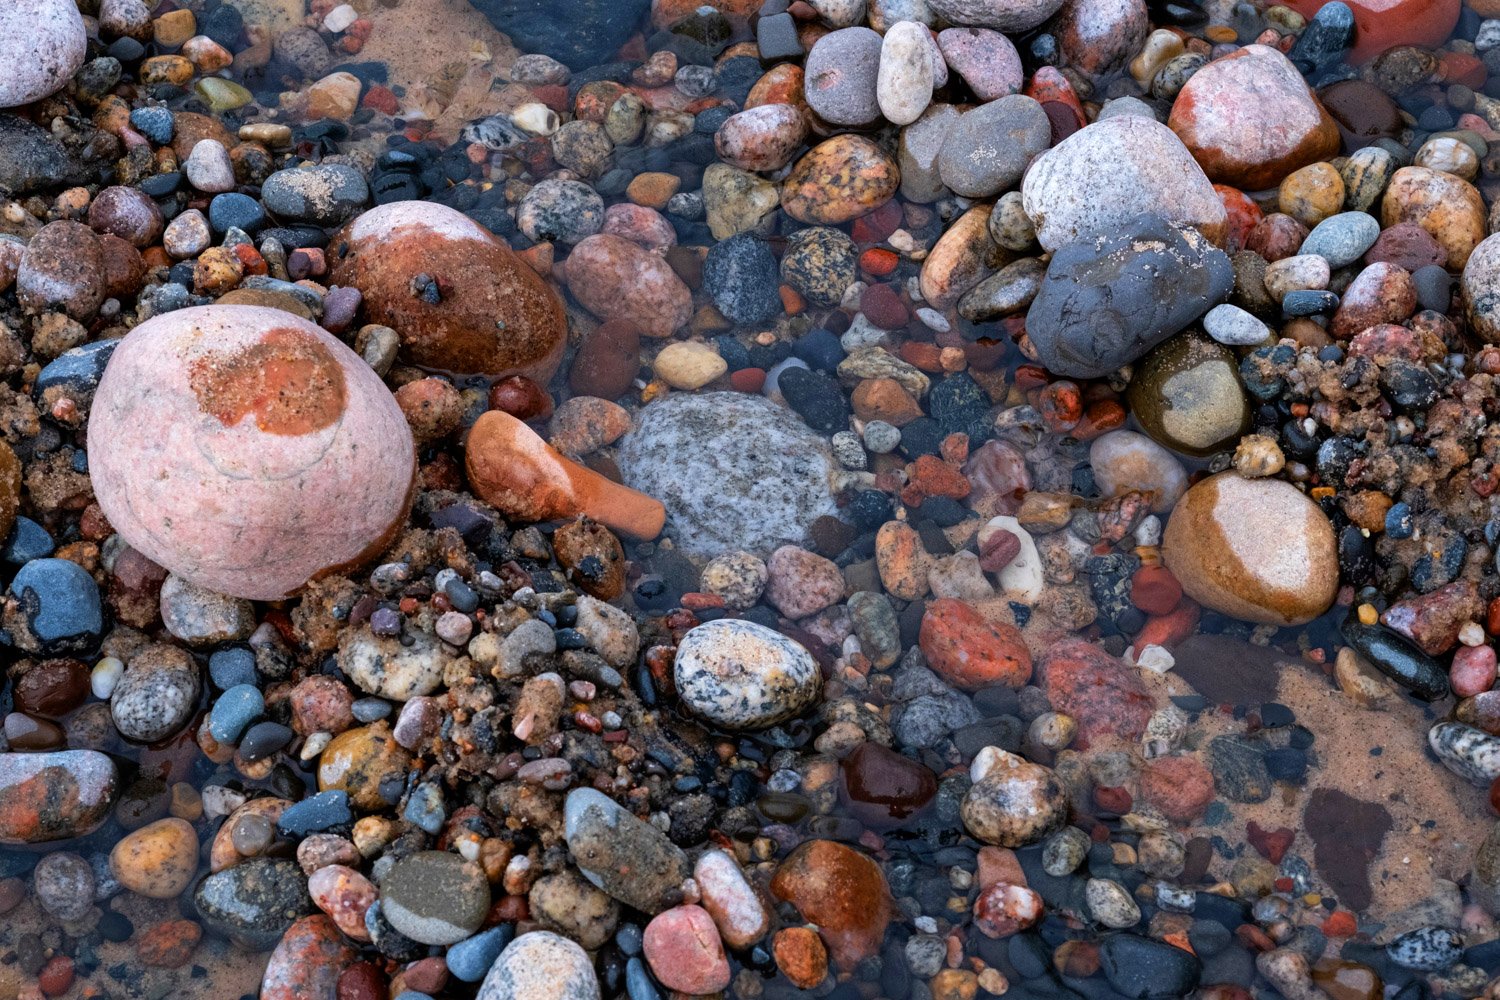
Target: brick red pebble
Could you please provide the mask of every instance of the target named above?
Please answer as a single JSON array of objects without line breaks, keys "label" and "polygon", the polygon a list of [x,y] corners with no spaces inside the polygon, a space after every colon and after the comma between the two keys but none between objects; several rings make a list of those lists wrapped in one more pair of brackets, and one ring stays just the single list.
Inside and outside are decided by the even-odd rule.
[{"label": "brick red pebble", "polygon": [[1114,786],[1098,786],[1093,791],[1092,797],[1096,805],[1105,812],[1117,815],[1124,815],[1130,812],[1133,804],[1133,797],[1127,789]]},{"label": "brick red pebble", "polygon": [[987,537],[981,550],[979,562],[981,567],[985,572],[996,573],[1008,566],[1020,553],[1022,546],[1019,536],[1008,530],[1002,529],[994,532]]},{"label": "brick red pebble", "polygon": [[1472,697],[1493,688],[1497,675],[1497,659],[1494,646],[1484,645],[1473,647],[1463,647],[1455,652],[1450,670],[1450,686],[1457,697]]},{"label": "brick red pebble", "polygon": [[652,919],[645,929],[643,939],[645,957],[657,979],[668,989],[694,995],[715,993],[729,986],[731,972],[718,931],[709,913],[698,905],[683,905],[666,910]]},{"label": "brick red pebble", "polygon": [[1402,222],[1383,230],[1362,258],[1367,265],[1382,262],[1391,263],[1412,273],[1428,265],[1447,266],[1448,252],[1424,227],[1412,222]]},{"label": "brick red pebble", "polygon": [[1214,784],[1212,774],[1197,757],[1184,755],[1153,758],[1145,762],[1141,771],[1141,793],[1145,800],[1158,809],[1169,819],[1177,823],[1191,823],[1202,815],[1214,798]]},{"label": "brick red pebble", "polygon": [[1340,909],[1334,912],[1322,923],[1321,928],[1327,937],[1349,937],[1354,935],[1358,929],[1357,920],[1354,914],[1347,910]]},{"label": "brick red pebble", "polygon": [[178,968],[188,962],[202,937],[202,928],[195,922],[184,918],[163,923],[147,929],[138,935],[135,942],[137,956],[144,965],[165,968]]},{"label": "brick red pebble", "polygon": [[336,987],[336,1000],[384,1000],[387,991],[385,974],[375,965],[369,962],[358,962],[343,970],[339,975]]},{"label": "brick red pebble", "polygon": [[1214,188],[1225,208],[1228,222],[1225,251],[1231,254],[1244,249],[1250,234],[1264,217],[1261,208],[1240,189],[1222,184],[1214,184]]},{"label": "brick red pebble", "polygon": [[986,936],[996,939],[1004,938],[1033,926],[1041,917],[1043,910],[1042,898],[1028,887],[998,882],[985,887],[976,898],[972,908],[975,927]]},{"label": "brick red pebble", "polygon": [[828,958],[827,951],[816,931],[803,927],[789,927],[778,931],[773,938],[772,950],[777,966],[796,987],[809,991],[822,983],[828,972]]},{"label": "brick red pebble", "polygon": [[1039,684],[1055,710],[1073,717],[1080,724],[1075,746],[1085,749],[1094,742],[1113,737],[1134,741],[1142,734],[1155,705],[1134,670],[1100,648],[1082,639],[1069,639],[1050,646],[1037,665]]},{"label": "brick red pebble", "polygon": [[499,410],[524,421],[546,420],[554,411],[554,402],[544,388],[531,379],[524,376],[513,376],[494,383],[489,392],[490,409]]},{"label": "brick red pebble", "polygon": [[873,211],[855,220],[851,228],[851,235],[856,244],[864,245],[881,242],[889,238],[902,223],[902,210],[899,203],[893,200],[885,203]]},{"label": "brick red pebble", "polygon": [[1261,855],[1274,864],[1279,864],[1296,836],[1295,831],[1284,827],[1271,830],[1264,829],[1254,820],[1249,820],[1246,830],[1246,839]]},{"label": "brick red pebble", "polygon": [[731,386],[737,391],[748,393],[759,393],[764,385],[766,377],[765,369],[755,368],[748,368],[736,371],[730,374],[729,379]]},{"label": "brick red pebble", "polygon": [[899,265],[900,259],[898,255],[892,251],[881,248],[872,248],[862,253],[857,261],[861,270],[874,277],[885,277],[894,272]]},{"label": "brick red pebble", "polygon": [[1031,656],[1017,629],[1011,625],[986,622],[968,603],[952,598],[944,598],[929,603],[920,627],[919,644],[933,670],[958,687],[970,691],[996,684],[1019,688],[1030,679],[1032,668]]},{"label": "brick red pebble", "polygon": [[263,976],[260,995],[261,1000],[306,1000],[310,997],[323,997],[336,990],[341,971],[355,958],[356,952],[345,941],[332,920],[325,915],[317,914],[296,920],[287,930],[271,954]]},{"label": "brick red pebble", "polygon": [[1182,587],[1165,566],[1144,566],[1132,577],[1131,598],[1136,607],[1150,615],[1166,615],[1174,610],[1182,598]]},{"label": "brick red pebble", "polygon": [[71,988],[75,975],[74,964],[71,958],[63,955],[57,955],[50,959],[42,968],[38,975],[38,984],[43,994],[49,997],[61,997]]},{"label": "brick red pebble", "polygon": [[1067,380],[1059,380],[1048,385],[1040,392],[1036,406],[1047,428],[1055,433],[1064,433],[1070,431],[1082,420],[1084,413],[1083,399],[1078,384]]},{"label": "brick red pebble", "polygon": [[897,291],[892,286],[885,284],[872,284],[862,293],[860,301],[860,310],[870,322],[881,329],[894,330],[900,329],[906,325],[910,318],[910,314]]}]

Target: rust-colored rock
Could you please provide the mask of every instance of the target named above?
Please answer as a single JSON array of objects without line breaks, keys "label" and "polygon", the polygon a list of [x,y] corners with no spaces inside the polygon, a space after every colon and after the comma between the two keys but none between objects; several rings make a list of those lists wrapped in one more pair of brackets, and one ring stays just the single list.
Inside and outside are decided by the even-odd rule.
[{"label": "rust-colored rock", "polygon": [[894,911],[890,892],[879,866],[866,856],[842,844],[824,840],[813,840],[800,845],[782,864],[769,886],[774,897],[791,902],[807,921],[816,925],[835,962],[844,970],[850,970],[862,960],[878,953]]},{"label": "rust-colored rock", "polygon": [[1155,704],[1134,671],[1099,647],[1081,639],[1070,639],[1050,647],[1037,665],[1038,682],[1054,709],[1075,718],[1079,727],[1076,746],[1081,749],[1099,741],[1111,738],[1133,741],[1143,733]]},{"label": "rust-colored rock", "polygon": [[333,921],[327,916],[317,914],[299,919],[288,928],[271,954],[263,976],[260,993],[261,1000],[331,1000],[335,997],[341,971],[355,959],[356,953],[344,940]]},{"label": "rust-colored rock", "polygon": [[94,750],[70,750],[51,753],[0,753],[0,845],[35,844],[87,835],[99,827],[108,817],[118,785],[118,775],[112,759]]},{"label": "rust-colored rock", "polygon": [[559,367],[568,329],[563,305],[557,294],[501,240],[456,210],[428,202],[397,202],[369,210],[346,226],[330,243],[334,259],[329,281],[361,290],[367,321],[392,327],[400,334],[404,358],[417,365],[449,372],[498,376],[525,374],[544,384]]},{"label": "rust-colored rock", "polygon": [[944,678],[962,689],[972,691],[998,684],[1020,689],[1030,679],[1032,664],[1030,654],[1015,626],[987,622],[968,604],[951,597],[930,602],[922,620],[919,643],[931,667]]},{"label": "rust-colored rock", "polygon": [[829,139],[815,147],[798,160],[783,184],[781,201],[784,212],[795,220],[810,224],[835,225],[850,221],[881,207],[894,196],[900,181],[899,170],[894,159],[869,139],[846,133]]}]

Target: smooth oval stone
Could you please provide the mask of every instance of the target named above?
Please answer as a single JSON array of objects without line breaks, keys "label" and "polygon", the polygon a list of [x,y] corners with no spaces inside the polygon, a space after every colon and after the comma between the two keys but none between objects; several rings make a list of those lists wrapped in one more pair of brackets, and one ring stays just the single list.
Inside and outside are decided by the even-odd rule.
[{"label": "smooth oval stone", "polygon": [[889,121],[904,126],[917,120],[930,102],[934,81],[934,71],[931,36],[926,26],[916,21],[900,21],[890,27],[885,34],[880,55],[877,83],[877,100],[881,112]]},{"label": "smooth oval stone", "polygon": [[687,323],[692,314],[692,295],[688,288],[662,257],[616,235],[601,233],[583,239],[575,247],[566,262],[568,286],[574,297],[589,311],[602,318],[629,322],[648,336],[665,338]]},{"label": "smooth oval stone", "polygon": [[1251,411],[1239,379],[1238,361],[1233,352],[1210,339],[1189,332],[1168,340],[1138,362],[1127,393],[1130,409],[1148,435],[1163,445],[1196,456],[1210,455],[1236,442],[1249,428]]},{"label": "smooth oval stone", "polygon": [[28,561],[12,579],[3,618],[5,627],[12,633],[16,645],[27,652],[47,654],[88,652],[96,647],[103,629],[103,612],[98,586],[86,570],[70,559],[42,558]]},{"label": "smooth oval stone", "polygon": [[1120,994],[1135,1000],[1157,997],[1188,996],[1197,988],[1202,974],[1203,963],[1195,954],[1165,942],[1130,934],[1111,934],[1101,939],[1099,954],[1101,967],[1109,984]]},{"label": "smooth oval stone", "polygon": [[1142,49],[1150,28],[1148,10],[1143,0],[1067,0],[1049,26],[1063,57],[1062,63],[1087,76],[1101,76],[1118,67]]},{"label": "smooth oval stone", "polygon": [[937,781],[931,770],[921,763],[877,743],[867,741],[859,745],[840,765],[841,787],[846,805],[859,821],[875,829],[883,829],[901,825],[925,810],[937,793]]},{"label": "smooth oval stone", "polygon": [[197,708],[201,689],[201,673],[197,664],[186,651],[173,645],[150,644],[132,654],[128,667],[114,688],[110,700],[111,717],[120,733],[128,739],[145,743],[157,742],[178,732],[187,725]]},{"label": "smooth oval stone", "polygon": [[423,944],[449,945],[465,939],[480,927],[490,906],[489,886],[479,868],[456,854],[442,851],[423,851],[400,859],[380,881],[382,914],[397,931]]},{"label": "smooth oval stone", "polygon": [[1476,785],[1486,787],[1500,776],[1500,738],[1468,725],[1455,722],[1439,722],[1429,730],[1428,743],[1435,754],[1449,770]]},{"label": "smooth oval stone", "polygon": [[873,123],[880,117],[881,109],[877,95],[877,83],[883,43],[880,35],[867,27],[847,27],[830,32],[817,40],[807,57],[804,70],[805,92],[808,106],[824,120],[834,125],[861,126]]},{"label": "smooth oval stone", "polygon": [[1352,264],[1374,245],[1381,232],[1378,220],[1363,211],[1337,213],[1317,224],[1297,251],[1299,255],[1320,255],[1335,269]]},{"label": "smooth oval stone", "polygon": [[1035,227],[1038,243],[1053,252],[1068,244],[1102,235],[1111,236],[1130,232],[1129,223],[1143,213],[1155,213],[1169,222],[1193,226],[1217,246],[1222,244],[1227,234],[1227,213],[1210,180],[1174,132],[1156,120],[1134,115],[1122,115],[1098,121],[1073,134],[1035,159],[1022,184],[1023,204]]},{"label": "smooth oval stone", "polygon": [[1500,342],[1500,235],[1488,237],[1477,245],[1463,269],[1461,280],[1461,291],[1465,310],[1471,329],[1487,343]]},{"label": "smooth oval stone", "polygon": [[1438,662],[1405,636],[1379,625],[1366,625],[1350,619],[1341,626],[1342,635],[1365,659],[1393,681],[1424,701],[1432,701],[1447,697],[1449,693],[1448,675]]},{"label": "smooth oval stone", "polygon": [[1315,98],[1295,66],[1277,49],[1257,44],[1241,48],[1204,66],[1189,79],[1176,98],[1168,122],[1212,180],[1251,191],[1272,187],[1296,169],[1332,157],[1339,149],[1339,133],[1336,124]]},{"label": "smooth oval stone", "polygon": [[404,523],[414,487],[415,455],[409,426],[386,386],[363,360],[321,328],[279,310],[247,306],[212,306],[165,313],[136,327],[118,345],[96,395],[88,428],[90,471],[96,495],[111,524],[134,549],[193,584],[228,596],[266,600],[286,597],[323,572],[359,564],[379,553]]},{"label": "smooth oval stone", "polygon": [[803,843],[784,860],[770,884],[771,895],[794,905],[805,920],[816,925],[833,961],[842,969],[851,970],[860,962],[878,952],[895,911],[889,887],[879,866],[860,852],[830,840],[812,840]]},{"label": "smooth oval stone", "polygon": [[1040,25],[1063,6],[1064,0],[929,0],[927,6],[948,22],[959,25],[973,25],[992,28],[1009,33],[1025,32]]},{"label": "smooth oval stone", "polygon": [[685,854],[658,829],[642,821],[594,788],[577,788],[568,793],[564,809],[565,837],[574,862],[589,881],[610,896],[645,913],[657,913],[680,901],[681,882],[690,876],[691,867]]},{"label": "smooth oval stone", "polygon": [[88,226],[68,220],[58,220],[47,224],[31,238],[23,254],[16,274],[15,289],[18,301],[30,312],[38,313],[56,309],[81,322],[93,319],[105,297],[105,257],[100,241]]},{"label": "smooth oval stone", "polygon": [[673,672],[679,697],[691,712],[721,727],[739,730],[763,729],[793,717],[815,702],[821,686],[821,674],[811,655],[800,644],[772,630],[749,621],[722,619],[701,624],[688,632],[678,646]]},{"label": "smooth oval stone", "polygon": [[506,946],[489,971],[479,989],[476,1000],[599,1000],[600,988],[592,962],[586,952],[573,941],[549,931],[538,930],[518,936]]},{"label": "smooth oval stone", "polygon": [[313,904],[306,890],[306,879],[297,863],[287,859],[252,858],[210,875],[201,882],[193,893],[193,901],[199,915],[208,927],[253,950],[263,950],[273,947],[287,929],[300,917],[312,912]]},{"label": "smooth oval stone", "polygon": [[942,182],[956,194],[973,198],[993,196],[1016,185],[1035,155],[1047,149],[1051,136],[1051,125],[1046,113],[1038,102],[1024,95],[1011,95],[983,105],[965,114],[949,129],[938,158],[938,167]]},{"label": "smooth oval stone", "polygon": [[1068,803],[1062,783],[1052,770],[990,745],[975,757],[970,769],[971,784],[961,803],[960,812],[965,828],[978,839],[986,843],[1014,849],[1037,843],[1066,824]]},{"label": "smooth oval stone", "polygon": [[1350,79],[1329,84],[1318,92],[1319,99],[1339,128],[1344,150],[1352,151],[1369,146],[1380,139],[1397,139],[1405,126],[1399,108],[1389,95],[1370,82],[1358,79]]},{"label": "smooth oval stone", "polygon": [[34,844],[83,836],[96,830],[108,817],[120,782],[113,759],[94,750],[70,750],[47,753],[0,753],[0,844]]},{"label": "smooth oval stone", "polygon": [[797,221],[810,224],[836,225],[847,222],[880,208],[893,197],[900,183],[900,174],[896,162],[881,148],[865,137],[845,134],[823,141],[797,161],[782,187],[781,202],[786,214]]},{"label": "smooth oval stone", "polygon": [[[406,359],[421,366],[468,374],[477,373],[503,378],[520,373],[544,385],[559,366],[566,340],[566,321],[562,302],[555,292],[501,240],[458,211],[428,202],[394,202],[362,214],[332,239],[331,283],[357,288],[362,293],[366,320],[398,330]],[[429,282],[416,294],[412,284],[425,274]]]},{"label": "smooth oval stone", "polygon": [[1425,167],[1413,166],[1397,170],[1385,192],[1381,205],[1381,223],[1385,229],[1407,221],[1421,226],[1448,252],[1448,268],[1459,269],[1465,265],[1471,252],[1486,236],[1486,213],[1482,196],[1477,189],[1462,178]]},{"label": "smooth oval stone", "polygon": [[939,49],[950,67],[957,72],[981,100],[990,101],[1019,92],[1025,79],[1020,56],[1011,40],[997,31],[973,27],[947,28],[938,34]]},{"label": "smooth oval stone", "polygon": [[63,88],[83,64],[87,53],[87,32],[81,14],[74,0],[12,0],[0,7],[0,65],[6,68],[0,76],[0,108],[14,107],[37,101]]}]

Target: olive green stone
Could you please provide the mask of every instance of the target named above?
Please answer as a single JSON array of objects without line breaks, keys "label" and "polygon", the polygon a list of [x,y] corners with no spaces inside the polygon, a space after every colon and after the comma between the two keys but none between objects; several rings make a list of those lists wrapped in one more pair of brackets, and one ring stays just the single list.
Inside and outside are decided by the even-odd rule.
[{"label": "olive green stone", "polygon": [[1251,411],[1239,378],[1237,359],[1231,350],[1201,334],[1186,332],[1161,344],[1138,363],[1127,393],[1129,405],[1146,434],[1164,446],[1195,456],[1207,456],[1231,445],[1250,427]]},{"label": "olive green stone", "polygon": [[216,112],[234,110],[249,104],[254,97],[248,89],[232,81],[216,77],[203,77],[195,83],[194,88],[200,97]]}]

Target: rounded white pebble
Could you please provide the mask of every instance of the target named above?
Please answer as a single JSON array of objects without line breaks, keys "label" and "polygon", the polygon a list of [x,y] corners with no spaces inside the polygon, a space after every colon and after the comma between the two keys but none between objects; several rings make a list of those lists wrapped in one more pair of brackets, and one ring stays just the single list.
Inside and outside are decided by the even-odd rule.
[{"label": "rounded white pebble", "polygon": [[111,696],[124,671],[124,663],[116,657],[106,656],[97,662],[91,672],[91,689],[94,696],[102,700],[108,700]]}]

